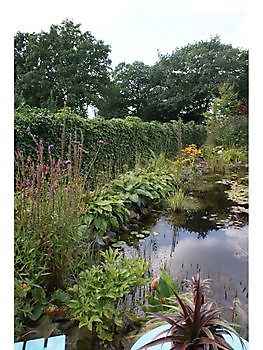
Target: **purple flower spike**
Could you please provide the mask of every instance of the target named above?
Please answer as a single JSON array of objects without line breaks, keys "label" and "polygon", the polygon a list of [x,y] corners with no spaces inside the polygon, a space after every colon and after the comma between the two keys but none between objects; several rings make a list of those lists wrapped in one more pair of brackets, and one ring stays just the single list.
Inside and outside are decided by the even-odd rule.
[{"label": "purple flower spike", "polygon": [[56,167],[59,168],[60,168],[61,163],[62,165],[62,160],[60,159],[59,158],[56,164]]},{"label": "purple flower spike", "polygon": [[29,179],[27,177],[26,182],[26,187],[29,188],[31,187],[31,183]]},{"label": "purple flower spike", "polygon": [[55,183],[54,183],[51,185],[50,192],[54,192],[57,188],[59,186]]},{"label": "purple flower spike", "polygon": [[39,173],[43,171],[44,169],[43,164],[38,164],[36,168],[37,173]]}]

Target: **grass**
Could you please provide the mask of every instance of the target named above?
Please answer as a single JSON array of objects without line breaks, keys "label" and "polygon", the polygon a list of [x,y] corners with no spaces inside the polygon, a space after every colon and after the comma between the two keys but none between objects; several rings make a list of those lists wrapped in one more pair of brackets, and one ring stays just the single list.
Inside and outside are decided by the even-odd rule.
[{"label": "grass", "polygon": [[172,193],[166,200],[166,206],[172,210],[173,212],[184,211],[182,210],[191,211],[195,211],[199,209],[200,207],[198,200],[185,194],[185,193],[181,187],[177,191]]}]

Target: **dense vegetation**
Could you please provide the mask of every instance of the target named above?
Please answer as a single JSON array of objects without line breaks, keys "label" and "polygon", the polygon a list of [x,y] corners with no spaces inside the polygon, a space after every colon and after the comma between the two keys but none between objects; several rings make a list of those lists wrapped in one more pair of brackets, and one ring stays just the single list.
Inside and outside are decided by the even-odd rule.
[{"label": "dense vegetation", "polygon": [[52,144],[52,154],[66,162],[69,156],[67,149],[61,149],[61,134],[66,145],[72,142],[78,142],[82,144],[83,153],[82,162],[82,171],[93,185],[95,179],[100,180],[112,178],[121,172],[134,168],[135,164],[140,162],[145,164],[152,155],[163,153],[169,158],[173,158],[178,154],[178,149],[193,142],[199,146],[203,144],[206,138],[206,128],[202,125],[198,125],[193,122],[185,124],[175,121],[163,124],[155,121],[151,122],[143,122],[137,117],[129,117],[125,119],[115,119],[107,120],[98,117],[92,120],[87,120],[66,110],[62,110],[57,113],[53,113],[46,110],[34,108],[22,108],[16,111],[15,120],[15,149],[22,151],[27,155],[34,156],[36,146],[34,134],[38,140],[42,140],[44,149],[44,156],[49,156],[48,150]]},{"label": "dense vegetation", "polygon": [[[248,52],[222,43],[218,37],[188,45],[169,54],[160,56],[158,62],[152,66],[137,61],[131,64],[121,63],[114,69],[110,69],[110,47],[87,32],[82,33],[79,25],[67,20],[60,25],[52,25],[49,32],[33,33],[17,33],[15,37],[15,293],[15,332],[18,339],[29,329],[31,324],[45,314],[53,321],[58,317],[73,321],[75,326],[86,327],[91,334],[93,350],[101,340],[108,349],[116,333],[123,331],[126,314],[120,311],[119,302],[138,286],[150,282],[146,277],[150,265],[142,259],[128,259],[112,247],[121,247],[123,233],[129,224],[137,222],[151,208],[162,208],[171,212],[195,209],[196,204],[188,194],[197,177],[204,169],[223,174],[231,167],[246,162],[248,135],[247,84]],[[162,309],[162,300],[175,285],[164,270],[159,283],[158,298],[148,298],[148,303]],[[247,184],[244,177],[242,182],[235,181],[229,194],[230,198],[241,197],[247,205]],[[86,117],[90,105],[101,115],[91,119]]]}]

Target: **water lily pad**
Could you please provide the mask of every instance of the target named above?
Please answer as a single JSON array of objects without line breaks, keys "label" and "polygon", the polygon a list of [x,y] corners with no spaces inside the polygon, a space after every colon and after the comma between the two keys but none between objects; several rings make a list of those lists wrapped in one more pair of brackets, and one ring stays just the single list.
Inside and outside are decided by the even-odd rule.
[{"label": "water lily pad", "polygon": [[124,241],[119,241],[117,242],[113,244],[112,243],[112,247],[117,248],[122,248],[127,247],[127,243]]},{"label": "water lily pad", "polygon": [[243,205],[248,204],[248,196],[249,194],[247,185],[239,184],[237,182],[233,184],[229,190],[225,191],[225,192],[228,196],[229,199],[235,202],[240,205]]},{"label": "water lily pad", "polygon": [[138,238],[145,238],[145,235],[139,233],[135,236]]},{"label": "water lily pad", "polygon": [[231,208],[231,212],[234,213],[249,213],[249,210],[248,209],[241,206],[232,206]]},{"label": "water lily pad", "polygon": [[137,231],[131,231],[130,234],[135,235],[139,234],[138,233]]}]

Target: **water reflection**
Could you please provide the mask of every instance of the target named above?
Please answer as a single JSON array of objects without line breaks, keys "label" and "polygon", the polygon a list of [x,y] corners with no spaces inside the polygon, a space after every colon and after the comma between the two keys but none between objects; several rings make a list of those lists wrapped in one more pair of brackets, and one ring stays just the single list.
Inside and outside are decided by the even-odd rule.
[{"label": "water reflection", "polygon": [[[244,337],[247,337],[247,310],[248,304],[247,300],[248,294],[247,279],[247,255],[248,225],[238,228],[230,226],[208,231],[205,237],[201,238],[200,233],[188,230],[183,227],[175,226],[172,221],[168,218],[161,216],[156,222],[151,229],[151,234],[135,246],[126,248],[126,254],[143,256],[151,261],[151,274],[158,275],[161,267],[166,267],[176,281],[180,284],[186,278],[191,278],[197,271],[201,271],[202,277],[212,279],[211,286],[210,297],[214,300],[221,306],[231,307],[235,297],[236,307],[238,311],[238,322],[241,326],[241,332]],[[224,315],[230,322],[233,315],[229,312]]]}]

